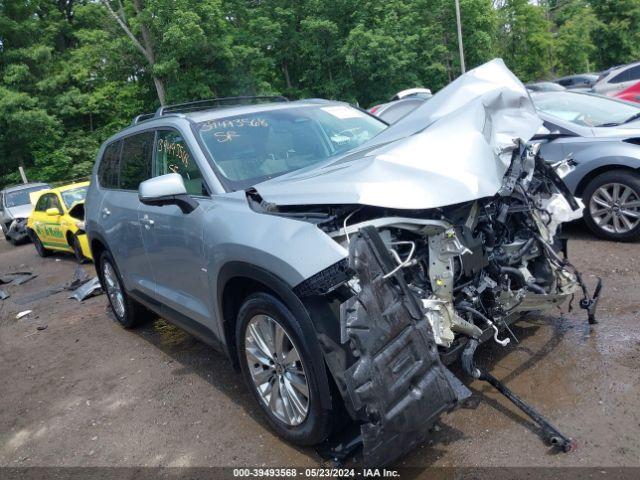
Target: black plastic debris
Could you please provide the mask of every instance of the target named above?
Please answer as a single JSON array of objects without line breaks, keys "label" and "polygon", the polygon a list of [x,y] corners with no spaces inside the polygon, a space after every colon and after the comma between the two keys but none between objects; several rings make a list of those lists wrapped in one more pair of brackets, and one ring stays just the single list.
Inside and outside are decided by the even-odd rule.
[{"label": "black plastic debris", "polygon": [[37,274],[33,274],[30,272],[10,272],[12,273],[0,274],[0,284],[5,284],[12,285],[16,286],[21,285],[37,277]]},{"label": "black plastic debris", "polygon": [[58,285],[42,290],[26,295],[14,299],[13,302],[18,305],[27,305],[35,301],[43,299],[55,294],[59,293],[65,290],[65,284],[61,284],[63,285]]},{"label": "black plastic debris", "polygon": [[90,280],[86,282],[76,289],[73,294],[68,298],[74,298],[81,302],[86,299],[103,293],[100,283],[99,279],[95,277]]},{"label": "black plastic debris", "polygon": [[73,279],[63,286],[67,290],[75,290],[90,280],[90,279],[84,268],[82,266],[78,266],[75,270]]}]

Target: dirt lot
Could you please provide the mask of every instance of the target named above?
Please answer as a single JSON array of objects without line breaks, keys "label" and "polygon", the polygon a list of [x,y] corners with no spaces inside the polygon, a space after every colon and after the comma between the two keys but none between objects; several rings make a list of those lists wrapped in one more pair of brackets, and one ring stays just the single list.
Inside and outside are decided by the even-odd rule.
[{"label": "dirt lot", "polygon": [[[41,260],[31,244],[14,248],[2,241],[0,245],[0,273],[18,270],[33,270],[39,277],[21,286],[8,287],[11,297],[0,304],[0,466],[318,466],[321,460],[312,449],[299,449],[282,442],[270,432],[240,379],[225,358],[180,330],[161,321],[137,331],[125,331],[108,315],[106,296],[99,296],[80,304],[63,292],[22,305],[18,304],[23,297],[70,280],[76,266],[71,256],[59,255]],[[402,459],[400,466],[640,466],[640,244],[615,244],[592,239],[580,226],[571,228],[570,255],[592,285],[597,274],[605,280],[605,293],[599,310],[601,323],[590,331],[582,311],[526,319],[513,330],[521,342],[505,349],[494,344],[483,347],[478,360],[580,443],[573,454],[554,454],[540,440],[533,425],[490,387],[478,382],[468,383],[480,400],[475,408],[462,409],[442,417],[430,441]],[[32,308],[33,315],[16,321],[16,312]],[[37,325],[47,325],[46,330],[36,331]]]}]

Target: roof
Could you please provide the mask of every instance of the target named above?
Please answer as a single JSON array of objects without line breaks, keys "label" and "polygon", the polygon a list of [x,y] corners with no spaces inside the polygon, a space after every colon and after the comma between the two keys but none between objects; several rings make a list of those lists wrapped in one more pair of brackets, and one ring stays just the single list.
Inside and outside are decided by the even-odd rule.
[{"label": "roof", "polygon": [[61,193],[65,191],[83,187],[88,186],[89,186],[90,182],[89,181],[85,181],[83,182],[73,183],[54,188],[47,190],[47,192],[52,191],[50,192]]},{"label": "roof", "polygon": [[45,183],[39,182],[32,182],[34,183],[29,183],[16,185],[3,189],[2,192],[8,193],[25,189],[42,186],[49,187],[49,185]]}]

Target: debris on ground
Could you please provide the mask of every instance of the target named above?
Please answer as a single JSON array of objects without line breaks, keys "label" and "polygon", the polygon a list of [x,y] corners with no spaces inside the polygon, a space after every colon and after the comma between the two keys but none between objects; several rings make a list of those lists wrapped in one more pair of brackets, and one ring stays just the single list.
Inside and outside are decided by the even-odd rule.
[{"label": "debris on ground", "polygon": [[79,266],[75,269],[73,277],[70,281],[47,288],[18,298],[13,301],[18,305],[27,305],[31,303],[48,297],[55,294],[65,291],[73,291],[75,290],[90,280],[89,276],[81,266]]},{"label": "debris on ground", "polygon": [[90,280],[90,279],[84,268],[83,269],[81,265],[75,268],[73,279],[65,285],[65,290],[75,290]]},{"label": "debris on ground", "polygon": [[100,282],[98,277],[94,277],[73,291],[75,292],[68,298],[74,298],[81,302],[86,299],[103,293]]},{"label": "debris on ground", "polygon": [[41,325],[36,328],[38,331],[42,331],[46,329],[47,329],[48,325],[46,324],[42,325]]},{"label": "debris on ground", "polygon": [[10,272],[12,273],[0,274],[0,284],[7,284],[17,286],[21,285],[37,277],[37,274],[33,274],[30,272]]},{"label": "debris on ground", "polygon": [[50,296],[54,294],[59,293],[65,290],[65,284],[61,284],[23,296],[16,298],[13,302],[18,305],[26,305],[36,301]]},{"label": "debris on ground", "polygon": [[27,316],[32,313],[32,310],[26,310],[20,312],[16,315],[16,319],[20,319]]},{"label": "debris on ground", "polygon": [[10,294],[8,293],[4,290],[0,289],[0,300],[4,300],[10,297]]}]

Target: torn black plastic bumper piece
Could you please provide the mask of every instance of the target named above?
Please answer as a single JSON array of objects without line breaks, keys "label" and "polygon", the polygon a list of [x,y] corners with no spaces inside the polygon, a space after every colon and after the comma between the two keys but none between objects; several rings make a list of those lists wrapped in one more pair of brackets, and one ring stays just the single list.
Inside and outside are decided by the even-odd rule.
[{"label": "torn black plastic bumper piece", "polygon": [[341,314],[342,342],[348,342],[353,353],[358,359],[345,373],[345,381],[351,405],[361,423],[363,464],[381,466],[388,464],[425,440],[431,427],[440,414],[453,408],[470,395],[470,391],[442,364],[430,325],[423,315],[419,304],[399,272],[384,279],[385,274],[394,270],[394,262],[376,229],[372,227],[364,227],[350,242],[349,267],[358,274],[360,291],[342,305]]}]

